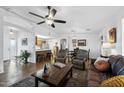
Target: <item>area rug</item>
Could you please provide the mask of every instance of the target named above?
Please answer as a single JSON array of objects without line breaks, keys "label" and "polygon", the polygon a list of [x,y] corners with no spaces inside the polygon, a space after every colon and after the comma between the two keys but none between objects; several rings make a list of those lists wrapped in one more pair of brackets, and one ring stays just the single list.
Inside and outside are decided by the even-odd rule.
[{"label": "area rug", "polygon": [[[69,79],[68,78],[68,82],[67,80],[63,87],[85,87],[86,85],[86,73],[87,75],[86,71],[79,70],[77,69],[73,69],[73,77]],[[9,87],[34,87],[35,85],[35,78],[31,76],[27,78]],[[48,87],[50,86],[44,83],[39,81],[39,87]]]}]

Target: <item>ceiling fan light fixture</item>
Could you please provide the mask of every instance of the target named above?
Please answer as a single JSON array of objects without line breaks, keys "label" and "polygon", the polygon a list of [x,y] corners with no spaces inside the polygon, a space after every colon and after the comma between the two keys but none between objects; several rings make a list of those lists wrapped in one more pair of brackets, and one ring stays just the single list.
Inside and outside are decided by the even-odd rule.
[{"label": "ceiling fan light fixture", "polygon": [[32,12],[29,12],[29,14],[39,17],[43,19],[43,21],[37,23],[37,25],[39,25],[45,23],[50,26],[54,28],[55,28],[55,24],[53,23],[66,23],[66,21],[57,19],[54,19],[55,14],[56,16],[57,10],[53,8],[51,8],[51,6],[46,7],[48,8],[48,15],[47,15],[44,17],[40,15],[36,14]]},{"label": "ceiling fan light fixture", "polygon": [[47,16],[51,19],[53,19],[53,16],[51,15]]},{"label": "ceiling fan light fixture", "polygon": [[44,21],[49,25],[50,25],[54,22],[53,21],[52,19],[48,19]]}]

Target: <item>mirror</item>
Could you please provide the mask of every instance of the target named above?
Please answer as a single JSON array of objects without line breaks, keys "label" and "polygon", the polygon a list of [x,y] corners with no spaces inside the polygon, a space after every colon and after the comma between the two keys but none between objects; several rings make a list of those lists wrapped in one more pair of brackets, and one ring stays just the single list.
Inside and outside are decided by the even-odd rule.
[{"label": "mirror", "polygon": [[66,39],[61,39],[60,42],[60,49],[66,49],[67,41]]}]

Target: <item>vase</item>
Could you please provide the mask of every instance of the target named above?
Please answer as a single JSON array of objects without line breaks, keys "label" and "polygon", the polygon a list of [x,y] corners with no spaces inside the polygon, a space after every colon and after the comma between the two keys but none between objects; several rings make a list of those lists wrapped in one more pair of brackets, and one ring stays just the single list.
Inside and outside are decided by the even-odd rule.
[{"label": "vase", "polygon": [[26,57],[24,61],[25,64],[28,63],[28,59]]}]

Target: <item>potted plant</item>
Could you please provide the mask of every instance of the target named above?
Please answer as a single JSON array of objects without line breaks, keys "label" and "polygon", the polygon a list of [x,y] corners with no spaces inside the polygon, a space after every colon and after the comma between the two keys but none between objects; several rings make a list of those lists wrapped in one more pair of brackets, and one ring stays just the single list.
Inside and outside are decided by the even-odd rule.
[{"label": "potted plant", "polygon": [[24,63],[28,63],[28,58],[30,57],[31,53],[30,53],[26,50],[24,51],[22,51],[20,56],[21,60],[23,60]]}]

